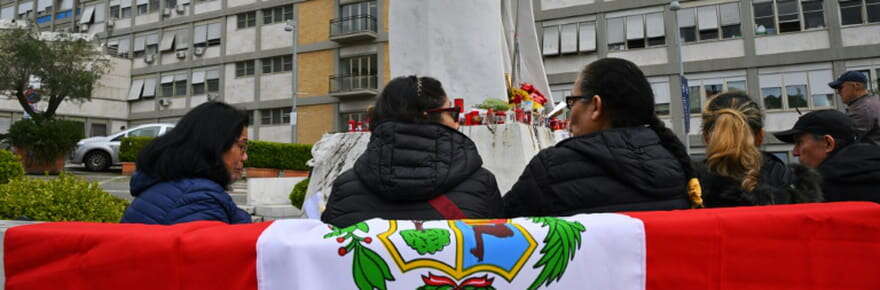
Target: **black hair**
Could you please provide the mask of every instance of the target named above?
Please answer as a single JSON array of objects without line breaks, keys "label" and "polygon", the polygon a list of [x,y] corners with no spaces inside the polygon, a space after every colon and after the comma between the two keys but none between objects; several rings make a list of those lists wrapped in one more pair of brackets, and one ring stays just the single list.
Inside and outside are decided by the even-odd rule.
[{"label": "black hair", "polygon": [[436,114],[430,114],[426,117],[424,113],[428,110],[442,107],[446,100],[446,94],[439,80],[429,77],[419,77],[413,75],[409,76],[395,78],[386,85],[378,96],[373,108],[369,114],[371,128],[383,121],[394,121],[413,122],[436,121],[439,116]]},{"label": "black hair", "polygon": [[656,116],[655,111],[654,95],[649,82],[637,65],[627,60],[616,58],[604,58],[587,65],[582,71],[580,77],[580,87],[582,95],[588,96],[599,95],[602,99],[603,108],[613,128],[648,126],[659,136],[662,146],[668,150],[680,163],[688,180],[695,176],[686,148],[673,132]]},{"label": "black hair", "polygon": [[248,124],[248,118],[246,114],[225,103],[217,102],[209,102],[198,106],[186,114],[171,131],[157,138],[143,149],[138,156],[137,165],[139,171],[151,177],[164,181],[168,181],[189,178],[205,178],[213,181],[225,188],[232,182],[229,171],[226,167],[222,157],[240,137],[243,130]]}]

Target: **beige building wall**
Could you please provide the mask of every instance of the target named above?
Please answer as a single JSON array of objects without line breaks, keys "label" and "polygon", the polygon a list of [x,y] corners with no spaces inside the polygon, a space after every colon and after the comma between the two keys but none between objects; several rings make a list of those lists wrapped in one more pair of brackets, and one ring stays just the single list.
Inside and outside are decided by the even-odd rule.
[{"label": "beige building wall", "polygon": [[325,105],[303,106],[297,108],[299,117],[298,120],[298,124],[297,137],[298,143],[308,144],[312,144],[318,141],[326,133],[331,132],[334,128],[334,124],[335,104],[329,104]]}]

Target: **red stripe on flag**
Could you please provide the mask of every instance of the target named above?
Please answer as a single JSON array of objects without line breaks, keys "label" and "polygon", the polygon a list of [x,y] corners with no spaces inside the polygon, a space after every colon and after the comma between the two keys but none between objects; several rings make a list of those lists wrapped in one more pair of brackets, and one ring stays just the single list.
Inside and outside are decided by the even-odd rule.
[{"label": "red stripe on flag", "polygon": [[14,227],[6,231],[4,251],[7,290],[52,289],[124,289],[128,290],[185,289],[257,289],[256,272],[256,243],[261,233],[271,223],[263,223],[243,225],[229,225],[217,222],[195,222],[170,226],[126,224],[70,223],[48,223]]},{"label": "red stripe on flag", "polygon": [[626,213],[642,220],[645,224],[647,251],[647,289],[854,289],[880,289],[880,205],[873,203],[860,203],[851,202],[715,209],[687,211]]}]

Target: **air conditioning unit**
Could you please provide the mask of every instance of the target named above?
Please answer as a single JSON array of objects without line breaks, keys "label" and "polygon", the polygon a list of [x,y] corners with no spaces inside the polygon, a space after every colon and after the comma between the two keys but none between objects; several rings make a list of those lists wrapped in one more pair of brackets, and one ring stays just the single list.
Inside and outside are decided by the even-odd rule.
[{"label": "air conditioning unit", "polygon": [[186,6],[182,4],[178,4],[176,7],[176,10],[178,14],[182,14],[186,12],[185,11]]},{"label": "air conditioning unit", "polygon": [[166,17],[167,17],[171,16],[172,10],[171,8],[165,8],[163,11],[162,15]]},{"label": "air conditioning unit", "polygon": [[107,21],[106,25],[111,28],[115,26],[116,18],[112,18]]},{"label": "air conditioning unit", "polygon": [[204,54],[205,50],[205,48],[203,47],[197,47],[194,49],[194,53],[196,56],[200,56]]},{"label": "air conditioning unit", "polygon": [[90,26],[89,24],[81,24],[80,27],[80,31],[84,32],[89,30]]},{"label": "air conditioning unit", "polygon": [[153,54],[147,54],[146,56],[145,54],[144,62],[149,64],[154,62],[155,60],[155,58]]},{"label": "air conditioning unit", "polygon": [[184,50],[179,50],[181,51],[176,51],[176,57],[179,59],[184,59],[186,56],[186,51]]},{"label": "air conditioning unit", "polygon": [[167,98],[164,98],[159,100],[159,105],[163,106],[164,107],[170,106],[172,102],[171,101],[171,100]]},{"label": "air conditioning unit", "polygon": [[208,101],[214,101],[218,99],[219,95],[218,93],[208,93],[207,96]]}]

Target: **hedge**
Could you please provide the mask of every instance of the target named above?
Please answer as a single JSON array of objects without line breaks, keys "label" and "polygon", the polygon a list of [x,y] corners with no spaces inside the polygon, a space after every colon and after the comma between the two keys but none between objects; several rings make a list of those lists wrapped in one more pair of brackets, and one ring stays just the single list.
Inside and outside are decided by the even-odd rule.
[{"label": "hedge", "polygon": [[303,202],[304,204],[304,199],[308,189],[309,179],[307,178],[300,182],[295,185],[291,192],[289,196],[292,206],[298,208],[302,208]]},{"label": "hedge", "polygon": [[311,153],[312,145],[302,144],[281,143],[261,141],[252,141],[248,141],[248,147],[247,152],[248,158],[245,163],[245,167],[285,169],[300,170],[310,170],[306,162],[312,158]]},{"label": "hedge", "polygon": [[76,145],[78,141],[84,138],[84,127],[82,122],[71,121],[67,120],[46,120],[38,122],[33,119],[23,119],[12,124],[7,135],[7,140],[12,146],[25,149],[29,152],[28,156],[30,162],[46,163],[55,161],[58,158],[71,151]]},{"label": "hedge", "polygon": [[20,157],[11,152],[7,150],[0,150],[0,184],[4,184],[15,178],[20,177],[24,175],[24,170],[21,162]]},{"label": "hedge", "polygon": [[142,149],[148,145],[155,138],[151,137],[126,137],[121,139],[120,152],[119,158],[121,162],[136,162],[138,155]]},{"label": "hedge", "polygon": [[63,173],[56,178],[50,179],[44,179],[24,177],[13,179],[9,183],[0,185],[0,219],[25,219],[41,221],[78,221],[101,222],[119,222],[129,202],[115,197],[103,191],[98,183],[85,180],[68,174]]}]

